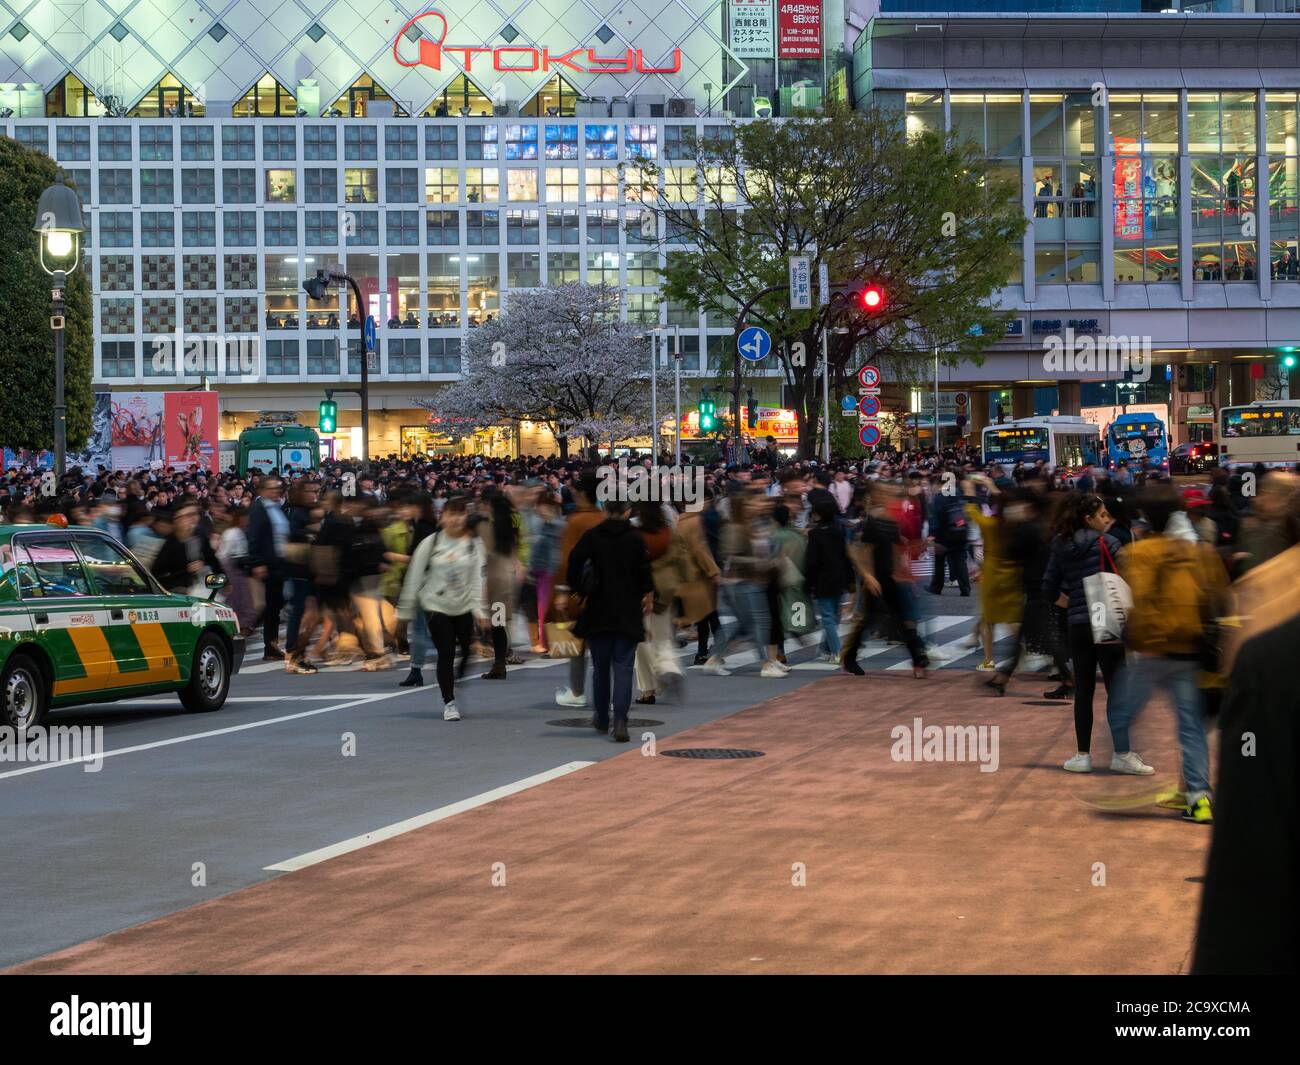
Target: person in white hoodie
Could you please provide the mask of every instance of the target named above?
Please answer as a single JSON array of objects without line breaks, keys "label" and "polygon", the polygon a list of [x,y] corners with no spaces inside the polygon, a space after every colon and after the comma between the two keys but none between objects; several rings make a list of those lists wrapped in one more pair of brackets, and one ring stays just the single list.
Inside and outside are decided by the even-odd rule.
[{"label": "person in white hoodie", "polygon": [[[471,651],[475,620],[486,621],[487,616],[483,591],[485,556],[481,539],[471,533],[466,521],[466,501],[462,496],[448,500],[442,511],[439,530],[419,543],[409,565],[402,587],[397,610],[399,620],[407,622],[418,616],[417,604],[427,614],[430,635],[437,655],[436,675],[444,705],[444,721],[458,721],[461,717],[455,701],[454,679],[463,677]],[[459,666],[453,668],[457,644],[460,649]]]}]

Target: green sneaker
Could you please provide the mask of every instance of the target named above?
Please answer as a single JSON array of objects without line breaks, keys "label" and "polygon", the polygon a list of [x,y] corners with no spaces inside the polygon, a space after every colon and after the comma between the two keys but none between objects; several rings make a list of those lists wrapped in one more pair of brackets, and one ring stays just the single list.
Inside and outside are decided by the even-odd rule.
[{"label": "green sneaker", "polygon": [[1212,811],[1209,797],[1202,797],[1192,805],[1183,810],[1183,820],[1200,824],[1212,824]]},{"label": "green sneaker", "polygon": [[1174,790],[1160,793],[1155,802],[1155,806],[1165,809],[1184,811],[1187,809],[1187,797],[1185,793],[1179,790]]}]

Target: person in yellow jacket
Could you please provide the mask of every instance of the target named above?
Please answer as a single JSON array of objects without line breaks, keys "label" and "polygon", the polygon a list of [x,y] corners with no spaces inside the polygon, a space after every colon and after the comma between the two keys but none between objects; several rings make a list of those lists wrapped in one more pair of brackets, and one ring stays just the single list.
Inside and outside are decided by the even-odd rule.
[{"label": "person in yellow jacket", "polygon": [[984,553],[980,571],[980,603],[981,609],[980,632],[984,652],[979,671],[996,673],[996,664],[993,659],[994,626],[998,624],[1018,625],[1022,622],[1024,598],[1020,567],[1009,553],[1009,538],[1001,512],[1001,499],[999,491],[990,479],[982,475],[973,475],[963,490],[969,499],[972,495],[971,486],[981,483],[988,488],[995,512],[987,516],[978,504],[969,501],[966,506],[967,519],[979,528],[984,547]]}]

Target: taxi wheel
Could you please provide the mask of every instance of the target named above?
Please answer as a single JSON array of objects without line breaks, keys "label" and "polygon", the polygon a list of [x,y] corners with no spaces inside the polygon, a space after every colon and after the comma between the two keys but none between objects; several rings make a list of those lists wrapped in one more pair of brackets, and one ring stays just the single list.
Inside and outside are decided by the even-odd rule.
[{"label": "taxi wheel", "polygon": [[230,656],[220,638],[210,632],[202,635],[196,645],[189,684],[180,691],[180,699],[186,710],[193,712],[209,712],[219,710],[226,700],[231,677]]},{"label": "taxi wheel", "polygon": [[20,733],[41,723],[49,704],[49,693],[43,672],[35,660],[25,654],[17,653],[10,657],[0,677],[0,722]]}]

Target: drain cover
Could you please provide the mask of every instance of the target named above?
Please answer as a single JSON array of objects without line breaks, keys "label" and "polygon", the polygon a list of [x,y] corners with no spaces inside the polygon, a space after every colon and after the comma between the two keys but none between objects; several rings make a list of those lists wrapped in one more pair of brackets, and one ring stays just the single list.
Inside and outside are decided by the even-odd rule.
[{"label": "drain cover", "polygon": [[[547,721],[548,725],[561,727],[592,728],[591,718],[570,718]],[[629,728],[653,727],[663,725],[662,721],[647,719],[629,719],[628,724]]]},{"label": "drain cover", "polygon": [[678,748],[659,751],[662,755],[671,757],[710,760],[724,760],[743,759],[763,757],[765,752],[753,750],[728,748]]},{"label": "drain cover", "polygon": [[1049,707],[1068,708],[1072,706],[1072,702],[1068,700],[1063,701],[1045,700],[1023,700],[1022,705]]}]

